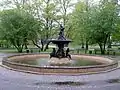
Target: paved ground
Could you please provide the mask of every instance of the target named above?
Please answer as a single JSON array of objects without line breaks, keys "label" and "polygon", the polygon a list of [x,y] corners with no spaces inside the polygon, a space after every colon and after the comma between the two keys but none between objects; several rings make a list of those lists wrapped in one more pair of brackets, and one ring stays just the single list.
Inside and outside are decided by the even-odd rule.
[{"label": "paved ground", "polygon": [[[120,69],[118,69],[114,71],[106,73],[97,74],[89,75],[69,76],[51,75],[37,75],[25,73],[14,71],[9,70],[2,67],[0,67],[0,90],[120,90]],[[0,61],[3,59],[1,58],[7,55],[5,54],[0,54]],[[112,83],[108,80],[113,80],[114,82]],[[117,57],[116,59],[117,61],[119,57]]]}]

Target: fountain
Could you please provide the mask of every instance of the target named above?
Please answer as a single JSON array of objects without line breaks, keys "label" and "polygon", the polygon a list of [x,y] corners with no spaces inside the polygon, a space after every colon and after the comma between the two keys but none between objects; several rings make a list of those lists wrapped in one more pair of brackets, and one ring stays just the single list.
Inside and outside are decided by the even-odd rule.
[{"label": "fountain", "polygon": [[[3,58],[2,62],[3,66],[8,67],[13,70],[21,71],[26,72],[41,74],[71,74],[69,75],[77,74],[94,73],[108,71],[112,70],[118,66],[118,62],[111,60],[111,59],[99,56],[80,55],[70,55],[69,52],[70,51],[68,47],[65,51],[65,46],[69,46],[67,45],[72,41],[67,39],[66,39],[64,35],[64,28],[61,24],[60,26],[60,30],[58,38],[53,40],[50,40],[49,43],[51,42],[57,46],[57,49],[55,48],[54,47],[52,53],[48,54],[19,54],[10,56]],[[83,61],[87,62],[87,64],[83,64],[83,65],[81,64],[85,62]]]},{"label": "fountain", "polygon": [[55,43],[58,48],[56,52],[55,48],[53,48],[53,50],[51,54],[50,53],[50,58],[51,58],[49,62],[53,65],[60,65],[65,64],[63,65],[68,64],[71,62],[70,58],[71,60],[71,55],[69,53],[69,49],[68,47],[65,53],[64,49],[65,45],[68,46],[68,45],[71,41],[72,40],[67,40],[64,35],[64,28],[61,24],[60,26],[60,30],[58,38],[55,40],[50,40],[50,43],[51,41],[54,45]]}]

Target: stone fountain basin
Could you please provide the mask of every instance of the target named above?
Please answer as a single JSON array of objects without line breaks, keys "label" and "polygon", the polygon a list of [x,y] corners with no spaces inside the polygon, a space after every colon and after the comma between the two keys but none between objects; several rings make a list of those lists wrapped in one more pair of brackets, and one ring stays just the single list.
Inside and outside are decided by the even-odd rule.
[{"label": "stone fountain basin", "polygon": [[96,73],[109,71],[114,69],[118,67],[118,62],[112,60],[108,58],[105,58],[100,56],[96,56],[80,55],[72,55],[72,59],[76,60],[80,58],[84,58],[88,59],[92,61],[96,61],[97,62],[102,63],[102,65],[84,66],[73,66],[75,67],[69,66],[38,66],[34,65],[22,64],[14,62],[16,60],[30,60],[30,59],[32,60],[38,58],[47,58],[50,56],[47,54],[22,54],[20,55],[16,55],[10,56],[3,58],[2,63],[5,66],[9,67],[11,69],[19,71],[28,72],[38,74],[71,74],[69,75],[74,74],[83,74]]}]

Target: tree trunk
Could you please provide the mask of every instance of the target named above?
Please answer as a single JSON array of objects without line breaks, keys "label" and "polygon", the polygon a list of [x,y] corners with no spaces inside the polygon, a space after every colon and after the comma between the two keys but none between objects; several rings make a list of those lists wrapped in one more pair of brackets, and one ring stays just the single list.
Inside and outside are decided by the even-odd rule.
[{"label": "tree trunk", "polygon": [[86,39],[85,49],[85,53],[87,53],[88,47],[88,41]]},{"label": "tree trunk", "polygon": [[33,44],[39,48],[41,49],[41,47],[36,43],[34,42],[36,41],[32,40]]},{"label": "tree trunk", "polygon": [[28,49],[27,44],[27,38],[25,38],[24,41],[25,49]]},{"label": "tree trunk", "polygon": [[50,43],[51,42],[48,42],[44,50],[45,52],[47,50]]},{"label": "tree trunk", "polygon": [[24,42],[25,48],[26,49],[28,49],[27,45],[27,41]]},{"label": "tree trunk", "polygon": [[22,53],[24,44],[20,46],[18,46],[16,47],[19,53]]},{"label": "tree trunk", "polygon": [[19,48],[17,49],[19,53],[22,53],[22,48]]},{"label": "tree trunk", "polygon": [[85,44],[86,48],[84,49],[88,50],[88,40],[86,40],[86,46]]},{"label": "tree trunk", "polygon": [[86,43],[86,50],[88,50],[88,43]]},{"label": "tree trunk", "polygon": [[80,48],[84,48],[84,43],[82,41],[82,47]]},{"label": "tree trunk", "polygon": [[106,54],[105,53],[105,47],[101,44],[103,43],[99,43],[100,50],[102,55]]},{"label": "tree trunk", "polygon": [[111,48],[111,43],[110,34],[108,37],[108,48]]},{"label": "tree trunk", "polygon": [[44,42],[41,38],[41,46],[42,44],[41,51],[45,50],[44,49]]},{"label": "tree trunk", "polygon": [[13,39],[11,42],[13,45],[14,47],[15,45],[15,47],[19,53],[22,53],[24,44],[18,45],[18,43],[17,45]]}]

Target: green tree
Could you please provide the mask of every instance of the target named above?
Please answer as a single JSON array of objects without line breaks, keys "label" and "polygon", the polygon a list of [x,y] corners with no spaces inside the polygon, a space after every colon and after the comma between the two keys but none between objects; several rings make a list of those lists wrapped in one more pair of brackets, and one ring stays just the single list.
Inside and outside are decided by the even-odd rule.
[{"label": "green tree", "polygon": [[13,10],[5,10],[1,12],[0,17],[1,23],[0,21],[1,30],[0,28],[0,33],[3,39],[9,41],[12,45],[16,46],[14,47],[19,51],[17,52],[22,52],[23,48],[26,44],[27,40],[29,40],[37,37],[37,33],[39,29],[40,25],[39,27],[39,24],[35,18],[31,15],[21,10],[22,11],[15,9],[11,9]]},{"label": "green tree", "polygon": [[[41,31],[42,33],[39,38],[40,40],[41,38],[41,42],[42,48],[41,50],[43,50],[45,45],[48,41],[48,39],[52,38],[56,32],[56,25],[55,27],[56,23],[55,24],[56,20],[56,11],[57,13],[56,9],[56,5],[51,1],[53,0],[32,0],[32,3],[27,4],[24,6],[24,10],[30,13],[34,16],[40,21],[42,22],[42,28],[41,26],[42,30]],[[35,45],[35,42],[34,43]]]},{"label": "green tree", "polygon": [[120,41],[120,17],[118,17],[116,27],[115,33],[114,31],[111,35],[111,38],[112,42],[116,42],[119,43]]},{"label": "green tree", "polygon": [[94,13],[93,14],[91,20],[92,23],[91,28],[92,26],[91,35],[91,39],[97,43],[98,43],[99,47],[100,45],[101,54],[105,54],[105,47],[107,43],[107,41],[110,35],[114,32],[115,32],[116,28],[116,21],[118,17],[117,10],[117,6],[116,4],[112,4],[114,3],[110,1],[105,0],[107,1],[102,1],[102,2],[98,8],[96,8],[96,12]]},{"label": "green tree", "polygon": [[74,40],[76,40],[80,43],[81,41],[83,47],[84,43],[86,43],[86,50],[87,48],[88,42],[95,43],[96,43],[100,46],[101,54],[104,54],[105,52],[105,47],[107,43],[108,39],[110,36],[111,35],[115,32],[116,28],[116,21],[118,17],[117,6],[117,4],[111,1],[105,0],[107,1],[101,0],[100,3],[101,4],[95,5],[97,4],[93,5],[89,3],[88,5],[88,2],[81,2],[77,3],[74,12],[73,10],[73,14],[71,18],[72,18],[71,21],[72,23],[71,24],[73,28],[71,28],[76,30],[73,32],[75,36],[74,38],[77,38]]},{"label": "green tree", "polygon": [[[41,39],[42,49],[42,51],[45,45],[45,43],[48,39],[49,38],[53,38],[57,36],[55,34],[59,32],[57,32],[58,28],[59,23],[60,25],[61,20],[65,27],[67,25],[65,25],[68,21],[68,17],[70,12],[69,11],[72,7],[73,9],[73,4],[72,2],[71,4],[72,0],[7,0],[10,2],[6,4],[5,3],[2,5],[6,6],[10,5],[10,4],[14,6],[19,9],[21,9],[31,14],[35,17],[40,21],[42,22],[42,26],[41,29],[42,27],[41,31],[42,33],[43,34],[39,35],[39,40],[40,38]],[[37,45],[37,41],[38,39],[36,40],[37,39],[33,40],[34,45]],[[67,32],[69,28],[65,30]],[[68,36],[67,33],[66,36]]]},{"label": "green tree", "polygon": [[73,39],[77,40],[75,41],[80,43],[78,44],[82,44],[82,48],[84,48],[84,44],[86,44],[86,51],[88,48],[89,35],[90,27],[90,16],[91,18],[90,14],[91,16],[90,12],[90,8],[91,8],[88,4],[87,2],[78,2],[75,7],[75,9],[69,22],[71,21],[71,24],[73,28],[71,28],[75,30],[72,34],[74,33],[75,34],[75,38]]}]

